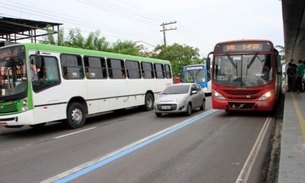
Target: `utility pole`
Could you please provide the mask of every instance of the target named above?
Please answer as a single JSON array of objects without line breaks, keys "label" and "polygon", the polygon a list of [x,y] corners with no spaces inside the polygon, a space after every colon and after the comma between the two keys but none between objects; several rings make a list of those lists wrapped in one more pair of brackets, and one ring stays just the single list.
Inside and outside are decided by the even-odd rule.
[{"label": "utility pole", "polygon": [[161,25],[163,29],[159,31],[162,32],[163,32],[164,42],[164,46],[166,46],[166,36],[165,32],[168,31],[173,30],[177,30],[177,28],[175,27],[171,28],[173,27],[169,28],[164,27],[167,25],[178,23],[175,21],[174,22],[164,23],[161,24],[160,27]]}]

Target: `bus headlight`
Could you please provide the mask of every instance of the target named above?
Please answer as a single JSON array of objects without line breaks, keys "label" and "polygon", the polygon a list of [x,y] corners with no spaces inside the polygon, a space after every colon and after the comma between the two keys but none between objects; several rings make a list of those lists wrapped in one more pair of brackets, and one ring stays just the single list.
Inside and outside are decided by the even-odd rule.
[{"label": "bus headlight", "polygon": [[269,91],[267,92],[261,96],[258,100],[260,101],[264,101],[269,99],[272,95],[274,92],[273,91]]},{"label": "bus headlight", "polygon": [[22,112],[24,112],[28,110],[28,101],[26,97],[24,100],[23,98],[22,108]]},{"label": "bus headlight", "polygon": [[213,94],[216,99],[221,100],[225,100],[225,99],[221,94],[214,90],[213,89]]}]

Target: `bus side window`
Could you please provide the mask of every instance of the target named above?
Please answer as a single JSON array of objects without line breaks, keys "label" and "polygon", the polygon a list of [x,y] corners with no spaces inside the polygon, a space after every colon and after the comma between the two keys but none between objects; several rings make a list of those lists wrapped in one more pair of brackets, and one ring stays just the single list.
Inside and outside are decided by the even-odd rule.
[{"label": "bus side window", "polygon": [[137,79],[141,78],[142,77],[141,75],[139,62],[138,61],[126,60],[125,63],[126,63],[126,67],[128,75],[128,78]]},{"label": "bus side window", "polygon": [[145,79],[149,79],[154,78],[154,71],[152,63],[146,62],[141,62],[142,77]]},{"label": "bus side window", "polygon": [[32,82],[33,86],[33,90],[36,92],[38,92],[47,88],[49,88],[59,84],[60,83],[58,67],[58,62],[56,57],[46,56],[42,57],[41,56],[42,64],[41,62],[41,67],[38,72],[37,74],[38,76],[38,80],[33,80]]},{"label": "bus side window", "polygon": [[91,57],[85,56],[84,59],[85,69],[86,73],[86,77],[89,79],[103,79],[107,78],[107,74],[102,70],[105,70],[105,59],[103,58],[95,57]]},{"label": "bus side window", "polygon": [[162,78],[166,78],[164,76],[164,68],[162,64],[155,63],[154,66],[155,64],[155,72],[156,78],[160,78],[158,79]]},{"label": "bus side window", "polygon": [[163,65],[165,66],[165,74],[166,78],[170,78],[168,79],[172,78],[170,67],[171,66],[167,64]]},{"label": "bus side window", "polygon": [[123,60],[115,59],[107,59],[107,63],[109,76],[111,79],[124,79],[124,75],[126,74],[125,71],[124,61]]},{"label": "bus side window", "polygon": [[83,79],[84,77],[84,71],[81,58],[79,55],[75,55],[63,54],[61,56],[61,64],[63,71],[63,77],[66,79]]}]

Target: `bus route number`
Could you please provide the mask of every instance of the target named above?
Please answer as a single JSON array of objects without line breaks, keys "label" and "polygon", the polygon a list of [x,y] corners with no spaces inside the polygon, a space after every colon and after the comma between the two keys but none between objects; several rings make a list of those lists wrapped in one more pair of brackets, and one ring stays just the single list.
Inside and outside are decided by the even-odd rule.
[{"label": "bus route number", "polygon": [[224,51],[228,52],[229,51],[261,51],[262,49],[262,45],[260,44],[227,44],[229,45],[225,45],[224,50]]}]

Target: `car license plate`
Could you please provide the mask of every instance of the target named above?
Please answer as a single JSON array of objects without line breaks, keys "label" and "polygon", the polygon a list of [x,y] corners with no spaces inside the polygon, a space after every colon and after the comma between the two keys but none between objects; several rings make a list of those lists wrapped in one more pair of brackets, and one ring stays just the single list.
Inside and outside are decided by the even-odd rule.
[{"label": "car license plate", "polygon": [[161,109],[166,110],[171,109],[171,106],[161,106]]}]

